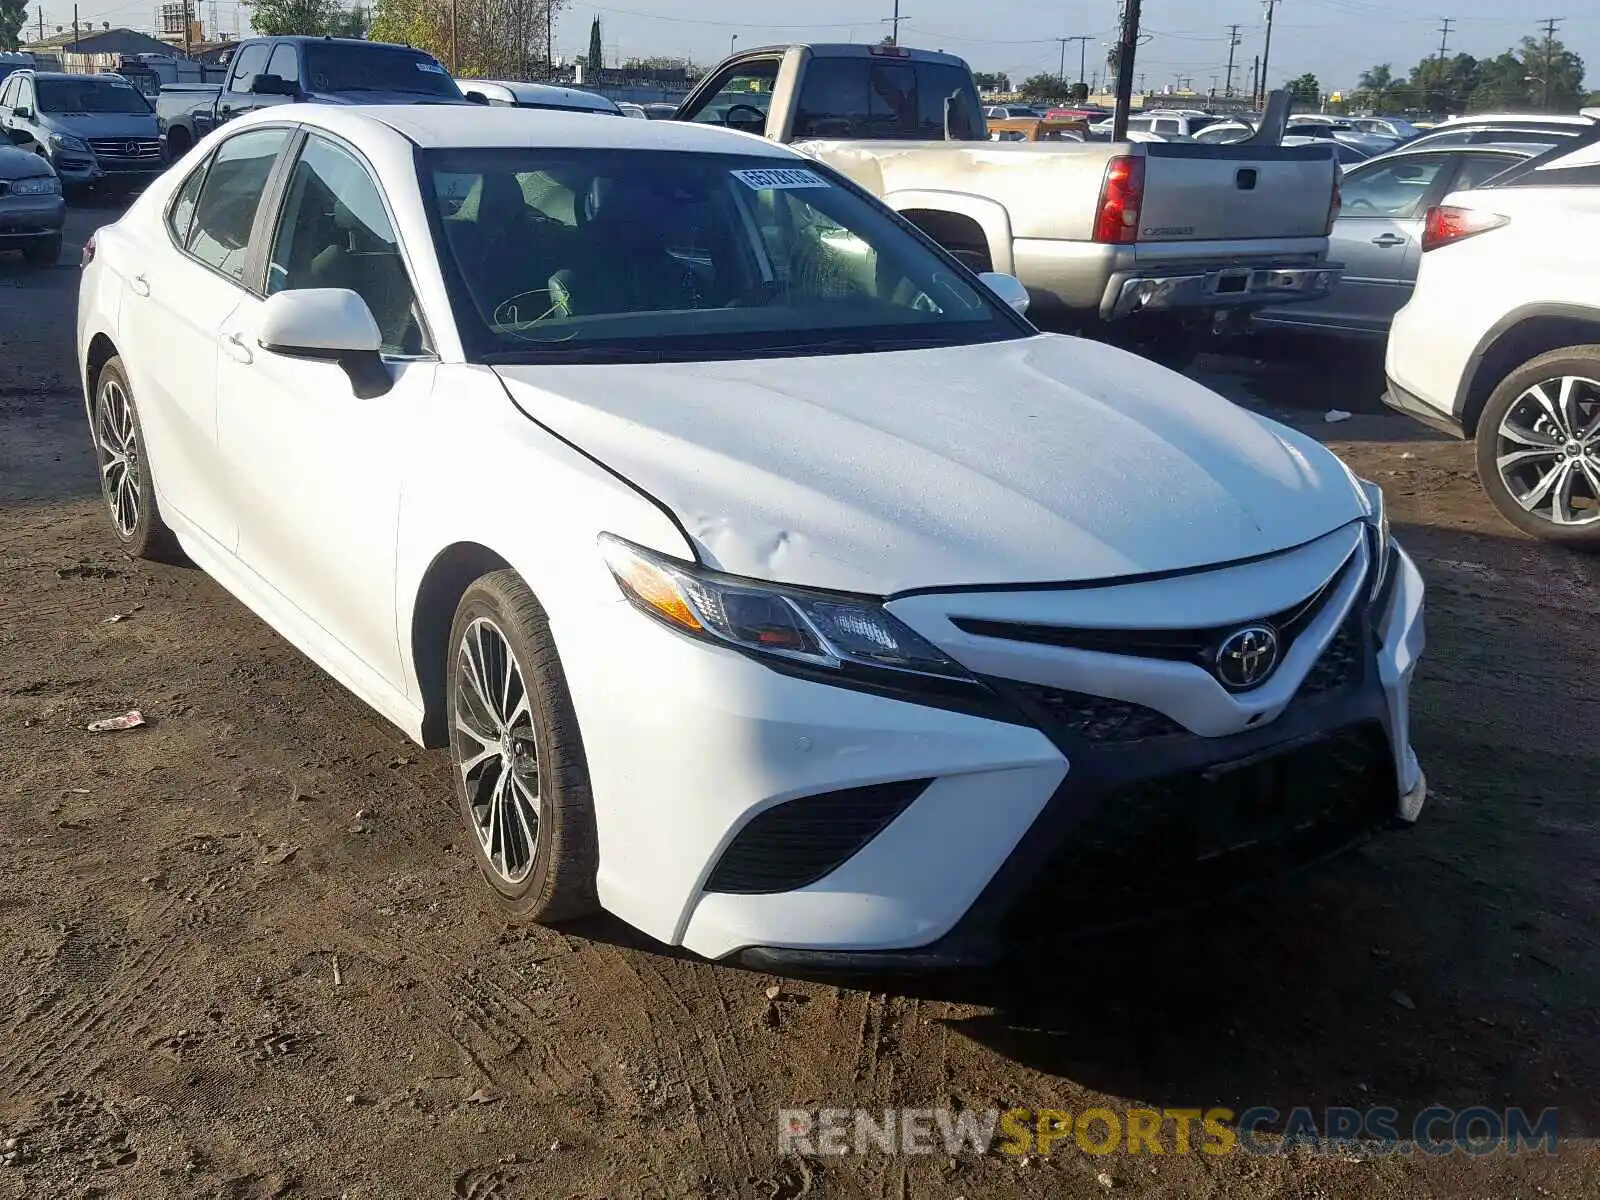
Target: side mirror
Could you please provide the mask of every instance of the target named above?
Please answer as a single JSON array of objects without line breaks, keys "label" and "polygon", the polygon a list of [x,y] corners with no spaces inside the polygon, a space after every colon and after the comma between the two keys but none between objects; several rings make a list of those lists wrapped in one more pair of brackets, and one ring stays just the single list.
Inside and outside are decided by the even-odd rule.
[{"label": "side mirror", "polygon": [[337,363],[349,377],[354,395],[364,399],[386,394],[393,384],[380,355],[382,336],[366,301],[348,288],[284,290],[271,296],[262,304],[257,321],[256,340],[263,350],[285,357]]},{"label": "side mirror", "polygon": [[464,92],[464,98],[471,103],[482,105],[488,105],[491,103],[488,97],[484,93],[474,90],[469,90]]},{"label": "side mirror", "polygon": [[1030,297],[1027,289],[1016,276],[995,272],[986,272],[979,275],[980,281],[987,286],[992,293],[1005,304],[1018,313],[1025,315],[1030,305]]},{"label": "side mirror", "polygon": [[15,106],[12,111],[14,118],[21,120],[30,120],[34,119],[34,113],[30,106]]}]

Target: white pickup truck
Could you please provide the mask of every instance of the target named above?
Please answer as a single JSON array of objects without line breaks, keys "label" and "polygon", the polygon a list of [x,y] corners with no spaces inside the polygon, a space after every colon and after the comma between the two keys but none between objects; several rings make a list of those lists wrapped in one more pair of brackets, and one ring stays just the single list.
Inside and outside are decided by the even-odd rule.
[{"label": "white pickup truck", "polygon": [[1262,307],[1322,298],[1336,285],[1343,269],[1327,262],[1329,232],[1339,207],[1339,169],[1329,147],[1245,144],[990,142],[968,64],[957,57],[894,46],[794,44],[747,50],[724,61],[682,102],[676,119],[725,126],[793,144],[882,199],[975,270],[1015,274],[1030,290],[1032,316],[1056,327],[1112,336],[1170,362],[1187,358],[1196,345],[1195,332]]}]

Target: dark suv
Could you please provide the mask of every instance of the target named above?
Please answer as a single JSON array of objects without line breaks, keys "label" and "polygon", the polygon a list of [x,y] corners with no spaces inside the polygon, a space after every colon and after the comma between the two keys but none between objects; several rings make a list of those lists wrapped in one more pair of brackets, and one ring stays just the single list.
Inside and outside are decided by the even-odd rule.
[{"label": "dark suv", "polygon": [[165,165],[153,107],[131,83],[117,75],[83,75],[23,70],[10,74],[0,86],[0,125],[12,143],[34,151],[50,161],[64,186],[109,185],[130,188],[140,186],[163,172]]}]

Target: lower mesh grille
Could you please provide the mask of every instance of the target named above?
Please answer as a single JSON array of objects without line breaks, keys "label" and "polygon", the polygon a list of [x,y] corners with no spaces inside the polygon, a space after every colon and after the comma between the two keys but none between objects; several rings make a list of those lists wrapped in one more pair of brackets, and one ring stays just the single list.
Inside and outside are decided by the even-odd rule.
[{"label": "lower mesh grille", "polygon": [[1189,734],[1185,728],[1158,711],[1130,702],[1026,683],[1014,683],[1009,685],[1021,699],[1037,708],[1042,716],[1053,726],[1095,744],[1121,744],[1156,738]]},{"label": "lower mesh grille", "polygon": [[1353,615],[1341,628],[1325,649],[1303,682],[1298,693],[1298,697],[1315,697],[1343,689],[1359,676],[1362,652],[1362,636],[1358,619]]},{"label": "lower mesh grille", "polygon": [[708,892],[735,894],[767,894],[791,891],[808,885],[830,874],[870,842],[926,789],[931,780],[919,779],[832,792],[788,801],[758,814],[735,837],[715,866],[705,887]]},{"label": "lower mesh grille", "polygon": [[1144,916],[1212,898],[1242,884],[1320,857],[1374,827],[1393,812],[1396,792],[1387,741],[1380,725],[1365,723],[1280,755],[1233,769],[1211,768],[1138,784],[1107,795],[1072,831],[1034,889],[1014,910],[1015,933],[1023,935],[1050,927],[1099,925]]}]

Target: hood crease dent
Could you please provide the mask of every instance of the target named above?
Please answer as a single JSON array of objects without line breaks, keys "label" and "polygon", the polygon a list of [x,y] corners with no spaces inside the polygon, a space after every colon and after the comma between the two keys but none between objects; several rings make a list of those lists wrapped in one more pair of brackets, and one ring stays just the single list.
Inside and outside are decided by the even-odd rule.
[{"label": "hood crease dent", "polygon": [[677,516],[706,565],[734,574],[784,583],[885,596],[911,590],[1098,580],[1204,567],[1291,549],[1363,515],[1366,506],[1348,470],[1315,440],[1242,409],[1189,379],[1111,347],[1074,337],[1042,335],[981,345],[854,355],[676,363],[496,367],[519,409],[653,495]]}]

